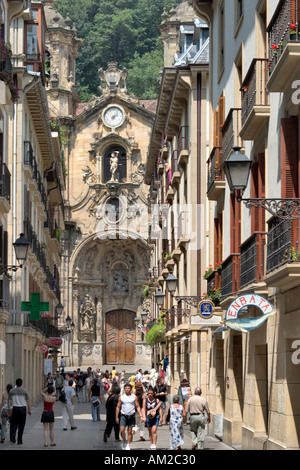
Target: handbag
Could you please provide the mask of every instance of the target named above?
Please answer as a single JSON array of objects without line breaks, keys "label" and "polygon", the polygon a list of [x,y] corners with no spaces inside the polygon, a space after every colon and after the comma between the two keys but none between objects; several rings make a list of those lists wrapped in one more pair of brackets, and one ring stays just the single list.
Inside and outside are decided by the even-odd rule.
[{"label": "handbag", "polygon": [[95,408],[96,408],[100,406],[100,400],[97,398],[94,399],[93,398],[91,402],[93,406]]}]

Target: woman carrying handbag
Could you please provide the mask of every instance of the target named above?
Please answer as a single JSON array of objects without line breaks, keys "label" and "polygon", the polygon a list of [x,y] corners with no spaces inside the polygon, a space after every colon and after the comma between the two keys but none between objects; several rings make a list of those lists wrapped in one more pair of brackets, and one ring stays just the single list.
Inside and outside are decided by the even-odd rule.
[{"label": "woman carrying handbag", "polygon": [[106,402],[106,419],[107,423],[103,439],[105,443],[110,436],[112,429],[114,429],[115,435],[115,443],[120,441],[119,437],[120,425],[116,421],[116,410],[118,402],[120,395],[120,387],[116,382],[112,384],[111,390]]}]

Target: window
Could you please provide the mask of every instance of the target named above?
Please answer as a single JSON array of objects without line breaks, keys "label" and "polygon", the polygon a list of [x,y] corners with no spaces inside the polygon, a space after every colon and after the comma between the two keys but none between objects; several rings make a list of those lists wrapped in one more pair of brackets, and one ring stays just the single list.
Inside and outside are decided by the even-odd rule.
[{"label": "window", "polygon": [[28,24],[27,27],[27,48],[26,52],[27,54],[27,58],[33,60],[37,60],[38,50],[38,26],[35,24]]}]

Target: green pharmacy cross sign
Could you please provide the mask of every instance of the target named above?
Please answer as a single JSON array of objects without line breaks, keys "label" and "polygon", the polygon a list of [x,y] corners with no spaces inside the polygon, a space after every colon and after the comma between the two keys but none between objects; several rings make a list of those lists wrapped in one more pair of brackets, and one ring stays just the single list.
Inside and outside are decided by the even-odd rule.
[{"label": "green pharmacy cross sign", "polygon": [[41,302],[40,299],[40,293],[31,293],[31,300],[30,302],[24,301],[21,302],[21,311],[29,311],[30,313],[30,320],[36,320],[36,321],[40,320],[40,312],[45,311],[49,311],[49,302]]}]

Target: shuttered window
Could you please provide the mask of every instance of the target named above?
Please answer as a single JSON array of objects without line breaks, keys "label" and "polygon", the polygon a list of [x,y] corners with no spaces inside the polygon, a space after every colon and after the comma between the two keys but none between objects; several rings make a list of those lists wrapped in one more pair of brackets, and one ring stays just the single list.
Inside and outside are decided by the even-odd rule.
[{"label": "shuttered window", "polygon": [[[257,161],[253,162],[251,173],[251,198],[265,198],[265,154],[263,153],[258,155]],[[257,208],[253,207],[251,210],[251,232],[263,232],[265,229],[265,210],[262,208]]]},{"label": "shuttered window", "polygon": [[297,198],[299,193],[298,186],[298,117],[292,117],[290,118],[283,118],[281,121],[281,190],[282,198]]},{"label": "shuttered window", "polygon": [[[283,118],[281,121],[281,194],[282,198],[299,198],[299,160],[298,156],[299,150],[298,125],[298,117],[292,117],[290,118]],[[291,247],[295,247],[297,238],[297,224],[295,220],[291,225]]]}]

